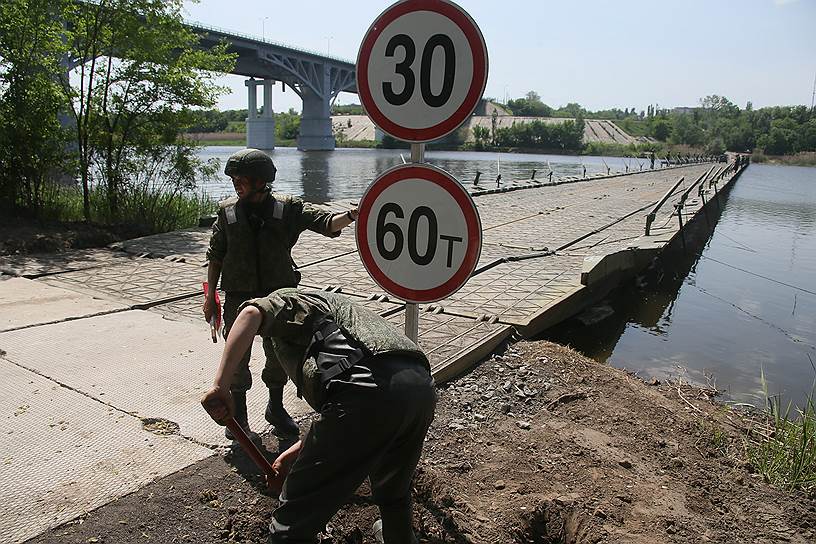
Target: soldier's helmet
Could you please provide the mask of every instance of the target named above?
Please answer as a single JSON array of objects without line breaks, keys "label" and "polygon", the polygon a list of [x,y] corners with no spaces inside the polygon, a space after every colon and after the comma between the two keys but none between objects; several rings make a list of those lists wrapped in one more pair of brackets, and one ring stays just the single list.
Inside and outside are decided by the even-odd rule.
[{"label": "soldier's helmet", "polygon": [[228,176],[244,176],[261,180],[265,183],[270,183],[275,180],[276,172],[276,168],[271,158],[264,152],[256,149],[248,148],[235,153],[229,157],[225,167],[224,173]]}]

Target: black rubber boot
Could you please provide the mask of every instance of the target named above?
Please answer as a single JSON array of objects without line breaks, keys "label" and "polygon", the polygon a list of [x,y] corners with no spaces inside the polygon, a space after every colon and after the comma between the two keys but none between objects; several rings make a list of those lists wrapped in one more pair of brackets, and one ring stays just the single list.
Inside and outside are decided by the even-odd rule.
[{"label": "black rubber boot", "polygon": [[274,428],[274,434],[280,439],[299,437],[299,427],[287,412],[283,405],[283,387],[275,387],[269,389],[269,401],[265,413],[265,418]]},{"label": "black rubber boot", "polygon": [[[249,429],[246,400],[246,392],[242,391],[232,391],[231,394],[233,399],[235,411],[234,417],[239,424],[252,439],[254,433]],[[227,428],[225,428],[225,437],[229,440],[235,440],[233,433]]]}]

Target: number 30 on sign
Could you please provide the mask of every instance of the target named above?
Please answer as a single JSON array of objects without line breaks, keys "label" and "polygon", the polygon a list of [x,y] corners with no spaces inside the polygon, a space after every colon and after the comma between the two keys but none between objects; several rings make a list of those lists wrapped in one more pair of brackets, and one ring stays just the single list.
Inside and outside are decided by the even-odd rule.
[{"label": "number 30 on sign", "polygon": [[466,190],[448,173],[438,168],[423,164],[406,164],[388,170],[374,181],[363,196],[359,204],[360,214],[356,225],[357,243],[362,262],[373,279],[387,292],[408,302],[427,303],[442,299],[459,289],[467,280],[478,262],[481,249],[481,225],[475,205]]},{"label": "number 30 on sign", "polygon": [[457,5],[446,0],[405,0],[388,7],[371,25],[360,47],[357,62],[357,86],[362,105],[373,122],[385,132],[398,139],[414,143],[428,142],[442,137],[458,128],[472,113],[481,97],[487,81],[487,49],[481,32],[470,16]]}]

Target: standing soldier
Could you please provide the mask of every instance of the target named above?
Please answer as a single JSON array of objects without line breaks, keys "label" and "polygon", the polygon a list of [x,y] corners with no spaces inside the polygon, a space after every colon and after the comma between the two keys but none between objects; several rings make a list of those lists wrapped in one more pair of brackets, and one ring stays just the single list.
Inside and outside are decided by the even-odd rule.
[{"label": "standing soldier", "polygon": [[411,482],[434,411],[436,398],[428,360],[420,348],[386,320],[341,295],[288,288],[243,303],[225,346],[212,387],[201,400],[211,417],[222,426],[233,413],[229,391],[240,355],[258,334],[273,345],[281,364],[307,402],[319,413],[306,436],[280,455],[272,465],[276,475],[266,481],[275,492],[282,488],[279,505],[272,515],[269,543],[314,543],[319,532],[366,478],[370,480],[373,498],[382,518],[375,525],[375,534],[380,531],[385,543],[417,543],[412,527]]},{"label": "standing soldier", "polygon": [[[246,300],[264,296],[281,287],[296,287],[301,275],[294,267],[291,251],[301,233],[307,229],[334,238],[357,217],[357,208],[338,214],[322,211],[292,196],[271,193],[269,186],[275,179],[276,169],[270,157],[258,149],[245,149],[232,155],[226,163],[225,172],[232,180],[237,196],[221,202],[208,249],[208,288],[203,309],[204,316],[208,323],[216,308],[215,295],[219,277],[222,289],[226,292],[223,313],[225,339],[237,315],[237,309]],[[291,439],[299,434],[298,426],[284,408],[282,398],[287,378],[268,340],[264,339],[263,346],[266,358],[262,379],[269,389],[269,401],[264,415],[278,437]],[[249,369],[250,349],[247,349],[236,370],[232,385],[236,419],[245,430],[249,431],[245,392],[251,388],[252,378]],[[225,434],[228,439],[234,438],[228,429]]]}]

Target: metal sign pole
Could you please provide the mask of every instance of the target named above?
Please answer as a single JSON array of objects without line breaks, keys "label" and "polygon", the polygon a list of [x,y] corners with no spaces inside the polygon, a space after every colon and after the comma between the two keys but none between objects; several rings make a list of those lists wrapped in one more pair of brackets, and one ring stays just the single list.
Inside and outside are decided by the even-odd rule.
[{"label": "metal sign pole", "polygon": [[[405,316],[405,333],[407,337],[418,344],[419,313],[417,304],[413,303],[406,303]],[[424,157],[425,143],[411,144],[411,163],[424,163]]]}]

